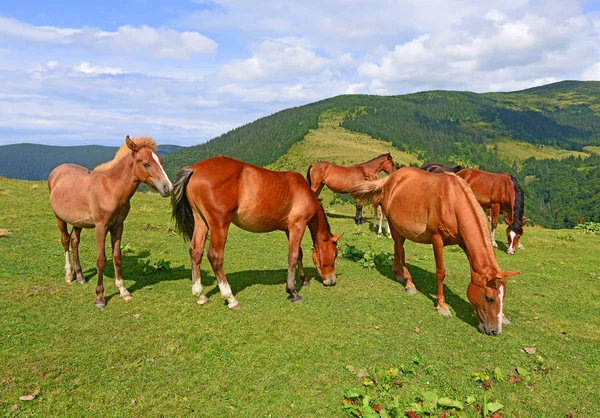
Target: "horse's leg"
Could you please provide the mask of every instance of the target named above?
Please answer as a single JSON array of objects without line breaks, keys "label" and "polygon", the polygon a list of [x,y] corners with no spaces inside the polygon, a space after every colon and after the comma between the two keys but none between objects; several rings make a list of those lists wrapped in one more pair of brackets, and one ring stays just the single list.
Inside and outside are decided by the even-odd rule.
[{"label": "horse's leg", "polygon": [[110,229],[112,250],[112,255],[115,277],[115,285],[119,291],[121,297],[126,301],[130,300],[132,297],[128,290],[124,286],[121,269],[122,254],[121,251],[121,240],[123,229],[123,225],[122,223]]},{"label": "horse's leg", "polygon": [[497,248],[498,246],[495,239],[495,233],[498,223],[499,214],[500,210],[500,205],[498,204],[492,204],[490,209],[491,225],[492,229],[491,234],[491,239],[493,247]]},{"label": "horse's leg", "polygon": [[96,265],[98,273],[98,279],[96,289],[96,301],[95,303],[97,308],[104,308],[106,304],[104,297],[103,274],[106,264],[105,242],[106,238],[107,230],[103,225],[96,224],[96,236],[97,254]]},{"label": "horse's leg", "polygon": [[303,234],[306,227],[304,224],[302,228],[294,229],[290,229],[288,234],[287,232],[289,242],[288,245],[288,269],[286,285],[286,291],[290,296],[292,302],[298,303],[302,303],[302,300],[295,287],[295,272],[300,260],[301,264],[301,257],[300,255],[301,251],[300,246]]},{"label": "horse's leg", "polygon": [[203,292],[201,281],[201,265],[208,228],[204,220],[199,216],[194,215],[195,225],[193,235],[190,243],[190,247],[189,251],[192,265],[192,294],[198,298],[197,303],[200,305],[205,305],[209,300]]},{"label": "horse's leg", "polygon": [[435,235],[432,237],[432,241],[436,266],[436,278],[438,283],[437,296],[437,304],[436,308],[441,316],[451,316],[450,310],[446,304],[443,292],[443,283],[446,273],[444,266],[443,257],[443,251],[444,245],[442,237],[439,235]]},{"label": "horse's leg", "polygon": [[391,231],[390,227],[389,220],[384,217],[386,216],[382,213],[383,218],[382,219],[386,222],[387,232],[387,238],[392,238]]},{"label": "horse's leg", "polygon": [[65,256],[65,280],[67,283],[71,283],[73,279],[73,273],[72,268],[70,263],[69,252],[69,239],[68,228],[66,222],[56,216],[57,224],[61,234],[61,243],[63,247]]},{"label": "horse's leg", "polygon": [[378,207],[373,206],[374,211],[373,230],[374,231],[378,230],[377,229],[377,219],[379,214]]},{"label": "horse's leg", "polygon": [[303,265],[303,252],[300,244],[299,248],[298,263],[299,280],[301,278],[303,286],[310,285],[310,278],[307,278]]},{"label": "horse's leg", "polygon": [[357,202],[356,203],[356,210],[355,221],[356,225],[361,225],[365,223],[363,218],[362,211],[363,207],[361,203]]},{"label": "horse's leg", "polygon": [[405,285],[406,292],[411,295],[415,295],[417,292],[413,282],[412,277],[406,266],[404,247],[405,238],[398,233],[395,229],[391,229],[391,234],[394,241],[394,258],[393,273],[395,274],[396,280]]},{"label": "horse's leg", "polygon": [[236,299],[233,295],[225,274],[223,268],[224,252],[229,224],[229,223],[223,224],[225,225],[210,226],[211,236],[208,253],[208,258],[215,274],[222,298],[227,300],[229,309],[241,309],[241,307]]},{"label": "horse's leg", "polygon": [[80,284],[85,284],[86,280],[82,273],[82,269],[80,263],[79,253],[78,248],[79,246],[81,233],[82,229],[77,227],[73,227],[70,238],[71,242],[71,246],[73,255],[73,261],[77,283]]},{"label": "horse's leg", "polygon": [[379,223],[378,232],[378,237],[381,237],[382,235],[383,217],[383,212],[381,208],[381,206],[377,206],[377,215]]}]

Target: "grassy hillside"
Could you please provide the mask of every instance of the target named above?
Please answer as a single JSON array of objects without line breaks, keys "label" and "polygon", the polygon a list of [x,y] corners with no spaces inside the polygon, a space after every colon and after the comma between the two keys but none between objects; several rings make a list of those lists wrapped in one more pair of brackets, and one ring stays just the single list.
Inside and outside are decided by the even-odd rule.
[{"label": "grassy hillside", "polygon": [[[453,316],[447,319],[435,313],[435,266],[430,246],[406,243],[406,257],[419,294],[410,297],[394,279],[386,262],[369,269],[340,256],[337,261],[338,285],[327,289],[317,280],[299,290],[305,303],[298,306],[287,301],[285,290],[287,245],[284,233],[252,234],[231,227],[225,257],[225,270],[243,310],[230,312],[221,300],[214,276],[205,258],[202,267],[202,281],[211,303],[201,308],[191,295],[188,245],[171,231],[169,201],[154,194],[136,193],[125,225],[123,271],[126,285],[134,297],[129,303],[121,300],[114,286],[110,258],[106,272],[107,308],[99,311],[94,306],[95,248],[93,231],[83,230],[80,249],[84,274],[91,282],[83,286],[64,283],[64,258],[45,183],[0,179],[0,230],[6,230],[0,238],[0,415],[10,417],[45,416],[84,416],[345,417],[344,398],[358,391],[371,391],[375,384],[363,374],[397,368],[404,371],[397,379],[404,384],[389,387],[403,413],[430,392],[462,402],[464,417],[481,417],[484,399],[504,405],[500,411],[506,417],[600,416],[600,398],[595,381],[600,371],[600,323],[597,312],[600,284],[597,255],[600,250],[599,236],[572,230],[549,230],[527,227],[522,240],[527,249],[509,257],[501,240],[496,255],[502,268],[521,271],[522,275],[509,279],[504,309],[511,322],[496,339],[478,333],[466,293],[469,267],[465,255],[456,247],[445,248],[446,269],[445,294]],[[393,251],[391,240],[376,237],[367,226],[354,227],[351,205],[326,207],[334,234],[345,232],[339,246],[342,251],[347,243],[375,255]],[[308,232],[303,241],[307,274],[316,275],[310,256],[311,243]],[[145,274],[143,265],[169,261],[171,269]],[[472,376],[489,375],[489,391]],[[434,416],[442,416],[442,408],[434,407]],[[566,286],[556,281],[567,277]],[[29,395],[33,400],[18,400]]]},{"label": "grassy hillside", "polygon": [[496,152],[500,158],[511,164],[515,161],[521,163],[528,158],[543,159],[552,159],[563,158],[571,156],[584,158],[590,155],[594,149],[599,147],[587,146],[583,148],[586,152],[566,150],[558,147],[554,147],[540,144],[533,144],[521,141],[505,140],[501,140],[487,145],[488,152]]},{"label": "grassy hillside", "polygon": [[[23,143],[0,146],[0,176],[11,178],[31,180],[41,180],[46,179],[52,170],[57,166],[64,163],[74,163],[90,169],[113,158],[119,147],[110,147],[94,145],[84,146],[51,146],[36,144]],[[181,146],[165,144],[158,146],[158,154],[164,156],[181,148]]]}]

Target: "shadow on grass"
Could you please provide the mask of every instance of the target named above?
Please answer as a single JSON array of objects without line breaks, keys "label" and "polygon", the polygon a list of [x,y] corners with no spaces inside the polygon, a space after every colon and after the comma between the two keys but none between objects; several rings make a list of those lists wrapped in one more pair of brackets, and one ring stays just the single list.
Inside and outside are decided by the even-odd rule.
[{"label": "shadow on grass", "polygon": [[[452,277],[451,280],[461,280],[464,284],[465,291],[462,296],[457,294],[444,285],[444,295],[446,303],[453,309],[457,318],[470,325],[477,328],[477,321],[473,313],[473,309],[466,296],[466,291],[467,287],[470,282],[469,272],[465,272],[465,277]],[[407,267],[413,279],[416,289],[431,300],[434,308],[437,304],[437,280],[434,273],[413,265],[407,263]],[[376,267],[379,273],[391,280],[396,281],[391,266],[383,266],[377,265]],[[431,267],[435,270],[435,264]],[[448,276],[444,279],[448,281]]]}]

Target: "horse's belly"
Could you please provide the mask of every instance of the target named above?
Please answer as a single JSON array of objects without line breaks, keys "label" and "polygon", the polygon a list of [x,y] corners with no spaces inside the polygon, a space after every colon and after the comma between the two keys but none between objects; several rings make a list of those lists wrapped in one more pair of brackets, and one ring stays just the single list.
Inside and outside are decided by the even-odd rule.
[{"label": "horse's belly", "polygon": [[243,216],[238,213],[233,217],[232,221],[235,225],[244,230],[251,232],[260,233],[269,232],[281,229],[281,225],[273,220],[255,216]]}]

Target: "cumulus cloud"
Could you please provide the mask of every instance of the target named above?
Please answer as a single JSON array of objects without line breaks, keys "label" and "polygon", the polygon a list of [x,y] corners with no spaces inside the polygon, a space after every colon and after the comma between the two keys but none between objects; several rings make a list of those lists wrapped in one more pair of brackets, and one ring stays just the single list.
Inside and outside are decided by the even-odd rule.
[{"label": "cumulus cloud", "polygon": [[193,55],[204,54],[211,54],[216,51],[217,45],[215,41],[197,32],[189,31],[180,32],[167,28],[154,28],[147,26],[135,27],[128,25],[121,26],[114,33],[92,28],[62,28],[50,26],[37,26],[10,18],[0,17],[0,35],[36,42],[63,45],[77,45],[93,47],[103,51],[115,53],[131,53],[139,55],[147,55],[157,58],[190,59]]},{"label": "cumulus cloud", "polygon": [[122,74],[123,70],[115,67],[93,66],[88,62],[82,62],[73,68],[75,71],[90,75],[111,74],[113,75],[118,74]]}]

